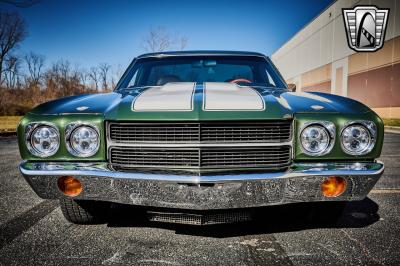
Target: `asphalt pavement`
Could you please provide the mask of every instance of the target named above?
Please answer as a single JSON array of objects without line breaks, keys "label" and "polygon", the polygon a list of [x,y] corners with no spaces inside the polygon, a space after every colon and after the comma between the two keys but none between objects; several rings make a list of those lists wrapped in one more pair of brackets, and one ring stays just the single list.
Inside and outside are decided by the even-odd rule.
[{"label": "asphalt pavement", "polygon": [[42,200],[32,191],[17,169],[20,160],[16,137],[0,137],[0,265],[191,265],[313,265],[400,265],[400,134],[387,133],[385,137],[384,148],[380,160],[385,161],[386,169],[384,175],[365,200],[348,204],[342,217],[337,224],[321,223],[301,217],[302,205],[262,208],[263,219],[251,222],[229,225],[205,226],[171,225],[145,221],[135,208],[128,206],[114,206],[109,215],[109,223],[94,225],[76,225],[68,223],[63,217],[56,201]]}]

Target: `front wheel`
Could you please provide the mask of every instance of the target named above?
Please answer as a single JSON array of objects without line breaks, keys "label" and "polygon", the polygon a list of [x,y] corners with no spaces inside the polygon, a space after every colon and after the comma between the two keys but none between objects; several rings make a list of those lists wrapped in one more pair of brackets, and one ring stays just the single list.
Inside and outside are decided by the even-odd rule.
[{"label": "front wheel", "polygon": [[64,217],[70,222],[77,224],[92,224],[105,222],[108,214],[110,204],[107,202],[87,201],[79,200],[75,200],[67,198],[62,198],[64,199],[60,199],[60,206]]}]

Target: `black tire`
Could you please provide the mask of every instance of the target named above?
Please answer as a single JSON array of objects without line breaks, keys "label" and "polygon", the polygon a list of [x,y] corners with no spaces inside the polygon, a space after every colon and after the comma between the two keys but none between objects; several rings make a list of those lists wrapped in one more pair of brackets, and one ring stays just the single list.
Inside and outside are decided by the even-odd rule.
[{"label": "black tire", "polygon": [[68,199],[70,198],[64,198],[60,200],[60,205],[63,215],[69,222],[77,224],[96,224],[105,222],[106,220],[110,205],[108,202],[87,201]]},{"label": "black tire", "polygon": [[344,210],[346,206],[347,202],[343,201],[333,201],[331,202],[321,202],[315,203],[315,204],[312,209],[312,219],[317,222],[330,225],[335,225],[339,222],[343,215]]}]

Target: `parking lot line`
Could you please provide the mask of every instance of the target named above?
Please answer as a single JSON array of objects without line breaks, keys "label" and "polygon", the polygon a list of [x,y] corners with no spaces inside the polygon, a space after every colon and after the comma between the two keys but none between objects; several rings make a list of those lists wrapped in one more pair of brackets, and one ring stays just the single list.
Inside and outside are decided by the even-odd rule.
[{"label": "parking lot line", "polygon": [[397,193],[400,193],[400,189],[374,189],[370,191],[370,193],[377,194],[384,194],[395,193],[393,194]]}]

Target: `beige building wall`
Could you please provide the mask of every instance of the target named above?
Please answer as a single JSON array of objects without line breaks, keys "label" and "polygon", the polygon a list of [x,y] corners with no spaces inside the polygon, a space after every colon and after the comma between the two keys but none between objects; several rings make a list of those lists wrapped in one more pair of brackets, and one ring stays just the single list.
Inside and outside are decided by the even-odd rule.
[{"label": "beige building wall", "polygon": [[[272,55],[272,59],[279,69],[288,83],[295,83],[299,91],[316,91],[332,93],[353,98],[367,104],[383,117],[394,118],[400,118],[400,4],[400,0],[371,0],[367,1],[345,0],[338,0],[330,6],[295,35]],[[375,5],[382,8],[390,8],[389,16],[384,45],[382,49],[373,53],[356,53],[348,47],[341,8],[349,8],[356,5]]]}]

